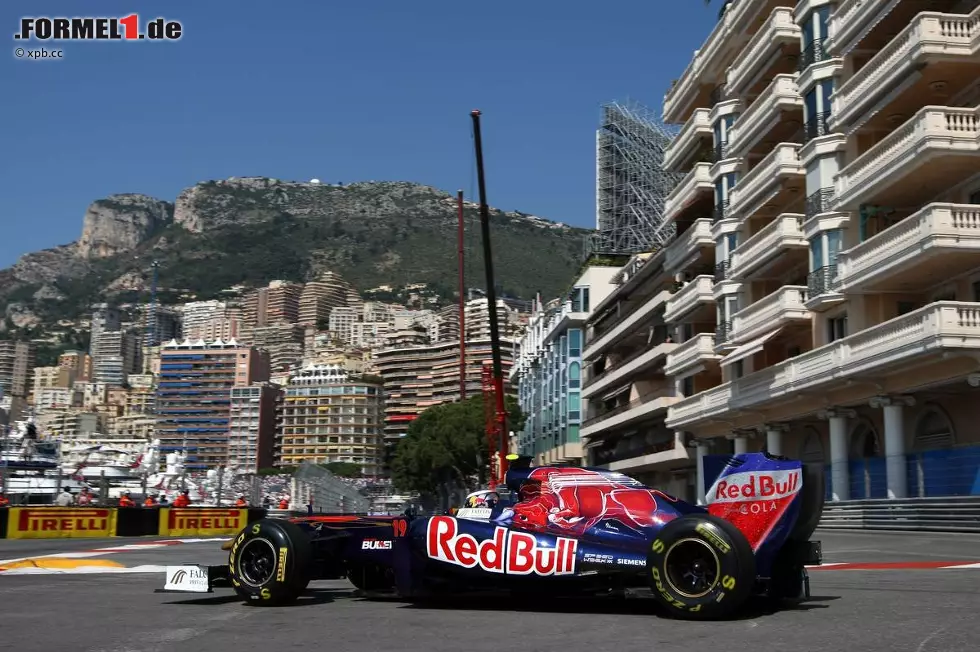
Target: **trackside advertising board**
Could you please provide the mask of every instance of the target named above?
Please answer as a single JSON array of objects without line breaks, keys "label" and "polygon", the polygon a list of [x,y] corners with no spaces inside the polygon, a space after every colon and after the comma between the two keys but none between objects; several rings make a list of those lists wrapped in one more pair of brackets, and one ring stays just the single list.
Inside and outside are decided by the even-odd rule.
[{"label": "trackside advertising board", "polygon": [[112,537],[116,535],[116,509],[108,508],[85,508],[73,507],[69,508],[51,507],[15,507],[9,509],[6,537],[10,539],[88,538]]},{"label": "trackside advertising board", "polygon": [[248,524],[248,509],[194,508],[165,508],[160,510],[159,519],[159,536],[194,536],[198,535],[207,536],[227,534],[235,534]]}]

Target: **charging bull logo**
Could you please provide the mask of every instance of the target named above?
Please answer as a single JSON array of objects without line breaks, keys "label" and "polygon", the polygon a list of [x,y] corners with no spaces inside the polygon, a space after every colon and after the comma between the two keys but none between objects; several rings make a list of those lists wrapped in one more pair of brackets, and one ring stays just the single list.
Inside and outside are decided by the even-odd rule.
[{"label": "charging bull logo", "polygon": [[802,483],[801,469],[738,472],[718,478],[706,495],[709,513],[727,519],[738,527],[748,538],[754,550],[759,547],[782,517],[800,490]]},{"label": "charging bull logo", "polygon": [[523,494],[519,503],[513,506],[513,526],[534,531],[562,530],[580,536],[602,521],[613,520],[636,530],[650,527],[660,527],[673,517],[659,510],[658,499],[670,500],[665,494],[645,487],[639,482],[628,477],[575,468],[543,468],[532,471],[528,478],[530,490]]},{"label": "charging bull logo", "polygon": [[578,542],[572,538],[556,537],[554,548],[543,546],[534,535],[523,532],[510,531],[502,527],[495,527],[492,539],[478,541],[473,535],[459,532],[457,519],[444,516],[435,516],[430,519],[427,526],[426,545],[428,557],[433,559],[467,568],[478,567],[487,572],[516,575],[573,575],[575,571]]}]

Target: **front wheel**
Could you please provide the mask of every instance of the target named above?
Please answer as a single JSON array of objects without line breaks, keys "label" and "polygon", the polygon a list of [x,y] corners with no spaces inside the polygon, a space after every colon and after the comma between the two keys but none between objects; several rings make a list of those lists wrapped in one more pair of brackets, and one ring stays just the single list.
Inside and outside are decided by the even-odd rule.
[{"label": "front wheel", "polygon": [[237,535],[232,544],[229,556],[229,576],[236,593],[247,600],[249,604],[264,606],[282,605],[295,600],[309,583],[312,554],[310,536],[296,524],[281,519],[262,519],[247,526]]},{"label": "front wheel", "polygon": [[677,518],[665,525],[651,545],[648,555],[652,591],[673,616],[688,619],[708,620],[728,617],[743,604],[752,592],[756,579],[755,556],[746,538],[735,526],[721,518],[706,514],[694,514]]}]

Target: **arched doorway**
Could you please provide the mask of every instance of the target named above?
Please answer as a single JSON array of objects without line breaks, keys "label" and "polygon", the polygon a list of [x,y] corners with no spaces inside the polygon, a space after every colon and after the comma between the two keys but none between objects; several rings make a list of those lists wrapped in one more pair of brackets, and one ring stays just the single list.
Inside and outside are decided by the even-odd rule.
[{"label": "arched doorway", "polygon": [[887,478],[886,461],[882,454],[882,447],[878,431],[872,422],[866,418],[861,418],[854,424],[849,438],[850,444],[849,467],[851,499],[876,498],[887,498]]},{"label": "arched doorway", "polygon": [[917,420],[908,458],[907,482],[909,487],[909,495],[918,497],[969,494],[976,474],[976,462],[954,454],[953,448],[955,441],[953,426],[947,414],[938,405],[927,405]]}]

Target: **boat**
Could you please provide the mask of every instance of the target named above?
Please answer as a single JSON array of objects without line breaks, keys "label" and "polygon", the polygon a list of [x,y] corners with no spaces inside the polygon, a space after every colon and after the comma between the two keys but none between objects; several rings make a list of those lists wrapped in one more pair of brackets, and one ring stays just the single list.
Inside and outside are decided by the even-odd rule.
[{"label": "boat", "polygon": [[0,492],[4,493],[12,505],[52,504],[64,486],[75,494],[87,485],[79,479],[65,476],[60,466],[61,452],[60,441],[39,439],[33,417],[4,428],[0,443]]}]

